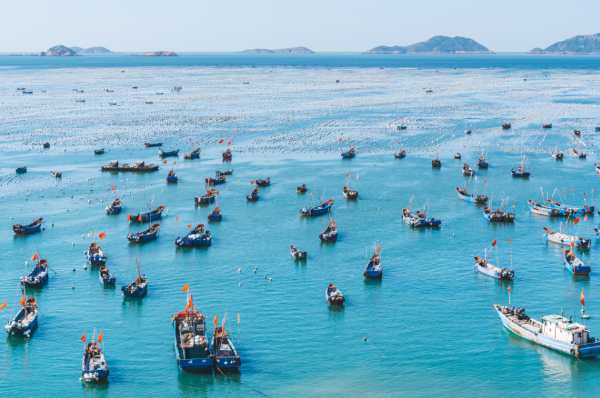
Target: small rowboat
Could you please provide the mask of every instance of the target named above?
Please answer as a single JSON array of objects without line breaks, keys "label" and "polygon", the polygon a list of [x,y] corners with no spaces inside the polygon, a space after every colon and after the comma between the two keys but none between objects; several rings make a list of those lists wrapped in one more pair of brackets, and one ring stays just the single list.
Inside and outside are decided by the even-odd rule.
[{"label": "small rowboat", "polygon": [[116,278],[111,274],[106,266],[105,267],[104,265],[100,267],[99,274],[99,278],[100,282],[104,285],[114,285],[116,282]]},{"label": "small rowboat", "polygon": [[463,167],[462,168],[462,174],[467,176],[471,176],[474,175],[474,170],[467,164],[469,163],[464,163]]},{"label": "small rowboat", "polygon": [[106,263],[107,259],[103,251],[100,247],[96,242],[92,242],[88,250],[87,256],[88,262],[92,265],[103,265]]},{"label": "small rowboat", "polygon": [[215,178],[209,177],[205,178],[205,183],[207,183],[209,185],[216,185],[221,184],[226,182],[226,175],[224,175],[217,178]]},{"label": "small rowboat", "polygon": [[481,156],[478,161],[478,167],[481,168],[488,168],[489,165],[485,158],[482,156]]},{"label": "small rowboat", "polygon": [[502,125],[502,129],[508,130],[506,129],[511,129],[511,123],[503,123]]},{"label": "small rowboat", "polygon": [[543,228],[548,241],[551,242],[563,245],[584,248],[589,248],[591,245],[591,239],[582,238],[575,236],[566,235],[561,232],[556,232],[544,227]]},{"label": "small rowboat", "polygon": [[235,170],[231,169],[223,172],[217,170],[216,173],[215,171],[217,177],[227,175],[231,175],[234,171]]},{"label": "small rowboat", "polygon": [[[482,259],[476,256],[475,255],[474,260],[479,272],[486,275],[490,276],[496,279],[503,280],[512,280],[514,277],[514,271],[512,270],[502,268],[489,264],[487,259]],[[490,251],[491,254],[491,248]]]},{"label": "small rowboat", "polygon": [[344,198],[349,199],[357,199],[358,195],[358,191],[351,190],[346,186],[344,186],[343,189],[343,194]]},{"label": "small rowboat", "polygon": [[573,274],[580,275],[588,275],[591,271],[591,267],[585,264],[578,258],[576,256],[571,250],[565,250],[565,254],[564,263],[565,267]]},{"label": "small rowboat", "polygon": [[529,178],[530,176],[530,174],[527,170],[526,172],[522,166],[520,166],[518,170],[512,169],[511,168],[511,173],[512,177],[523,178]]},{"label": "small rowboat", "polygon": [[47,260],[40,258],[38,262],[32,271],[26,276],[21,277],[21,283],[23,286],[40,287],[48,281],[48,269]]},{"label": "small rowboat", "polygon": [[208,220],[211,221],[221,221],[222,216],[221,211],[222,210],[218,207],[215,207],[213,211],[208,215]]},{"label": "small rowboat", "polygon": [[100,155],[105,153],[105,150],[103,149],[98,149],[94,150],[94,152],[96,155]]},{"label": "small rowboat", "polygon": [[314,207],[303,208],[300,210],[300,214],[304,216],[310,216],[321,215],[327,213],[330,209],[334,202],[334,199],[330,199],[324,203],[318,206]]},{"label": "small rowboat", "polygon": [[147,148],[152,147],[159,147],[163,145],[163,142],[159,142],[155,143],[146,143],[144,144]]},{"label": "small rowboat", "polygon": [[87,382],[102,380],[107,380],[109,374],[106,359],[99,345],[94,340],[93,342],[88,343],[83,355],[82,366],[82,373],[83,379]]},{"label": "small rowboat", "polygon": [[435,168],[440,168],[441,166],[441,161],[438,156],[435,160],[434,158],[432,161],[432,167]]},{"label": "small rowboat", "polygon": [[305,251],[301,251],[298,249],[293,245],[291,247],[291,254],[292,258],[297,259],[306,259],[307,257],[307,252]]},{"label": "small rowboat", "polygon": [[197,148],[191,152],[185,153],[183,155],[185,160],[186,159],[195,159],[200,158],[201,148]]},{"label": "small rowboat", "polygon": [[343,305],[345,301],[345,299],[343,295],[333,284],[329,284],[329,285],[326,291],[326,301],[331,305]]},{"label": "small rowboat", "polygon": [[116,198],[112,203],[112,204],[106,207],[106,209],[105,209],[108,214],[117,214],[121,212],[122,208],[122,204],[120,199]]},{"label": "small rowboat", "polygon": [[561,160],[563,159],[564,155],[562,152],[553,152],[555,151],[551,152],[551,155],[554,159]]},{"label": "small rowboat", "polygon": [[179,246],[189,247],[196,246],[211,246],[211,235],[209,231],[204,231],[204,224],[199,224],[183,238],[176,237],[175,244]]},{"label": "small rowboat", "polygon": [[337,241],[338,232],[336,223],[334,221],[330,221],[329,225],[326,228],[319,236],[320,240],[322,241],[329,242],[333,242]]},{"label": "small rowboat", "polygon": [[472,134],[472,130],[464,130],[464,133],[469,135]]},{"label": "small rowboat", "polygon": [[235,348],[234,344],[226,332],[224,326],[219,326],[215,327],[212,339],[212,345],[214,350],[216,363],[214,364],[218,369],[233,370],[237,370],[241,365],[241,360]]},{"label": "small rowboat", "polygon": [[586,152],[580,151],[577,149],[573,149],[573,153],[576,157],[581,159],[585,159],[587,156]]},{"label": "small rowboat", "polygon": [[270,177],[264,180],[260,179],[255,180],[256,185],[259,186],[263,187],[271,185],[270,184]]},{"label": "small rowboat", "polygon": [[50,148],[50,144],[51,143],[47,142],[43,144],[43,148],[46,149]]},{"label": "small rowboat", "polygon": [[548,124],[543,124],[543,128],[546,129],[552,128],[552,123]]},{"label": "small rowboat", "polygon": [[232,153],[230,149],[227,149],[226,151],[222,153],[222,156],[224,160],[231,160],[232,158]]},{"label": "small rowboat", "polygon": [[488,201],[488,197],[484,195],[480,195],[468,194],[466,189],[462,189],[456,186],[456,190],[460,199],[473,203],[485,203]]},{"label": "small rowboat", "polygon": [[454,156],[455,159],[461,159],[461,155],[460,153],[456,153]]},{"label": "small rowboat", "polygon": [[31,223],[32,224],[25,225],[17,224],[13,225],[13,229],[14,233],[19,234],[30,234],[35,232],[40,231],[43,220],[43,218],[39,218]]},{"label": "small rowboat", "polygon": [[578,137],[579,137],[581,133],[582,132],[578,130],[574,130],[574,135]]},{"label": "small rowboat", "polygon": [[594,164],[596,172],[599,173],[600,173],[600,165],[596,164]]},{"label": "small rowboat", "polygon": [[351,148],[346,152],[342,152],[341,154],[342,158],[352,158],[356,156],[357,152],[355,148]]},{"label": "small rowboat", "polygon": [[55,172],[51,171],[52,176],[53,175],[57,178],[61,178],[62,176],[62,172]]},{"label": "small rowboat", "polygon": [[27,171],[27,167],[25,166],[21,167],[16,168],[16,173],[26,173]]},{"label": "small rowboat", "polygon": [[437,227],[441,225],[441,221],[442,220],[431,217],[431,218],[426,217],[426,214],[419,211],[416,211],[417,215],[422,221],[423,219],[423,226],[428,227]]},{"label": "small rowboat", "polygon": [[174,170],[170,170],[168,174],[166,180],[169,183],[177,183],[178,181],[178,179],[176,173],[175,174]]},{"label": "small rowboat", "polygon": [[405,125],[399,125],[401,126],[397,126],[397,130],[406,130],[407,128],[407,126]]},{"label": "small rowboat", "polygon": [[164,151],[162,150],[164,149],[160,148],[158,153],[160,157],[178,156],[179,150],[180,149],[177,149],[173,151]]},{"label": "small rowboat", "polygon": [[38,311],[35,298],[28,298],[25,303],[19,311],[14,317],[5,327],[8,334],[15,335],[23,335],[29,338],[33,330],[37,327]]},{"label": "small rowboat", "polygon": [[123,291],[123,296],[128,297],[140,297],[144,295],[147,291],[148,282],[146,276],[143,274],[141,274],[141,265],[136,258],[137,277],[132,283],[127,286],[122,286],[121,290]]},{"label": "small rowboat", "polygon": [[152,221],[158,219],[162,217],[162,213],[164,209],[164,208],[163,204],[152,211],[148,213],[142,214],[132,214],[128,216],[129,221],[134,222],[140,222],[142,223]]},{"label": "small rowboat", "polygon": [[396,153],[395,151],[394,157],[398,159],[401,159],[407,156],[406,152],[407,151],[403,150],[399,153]]},{"label": "small rowboat", "polygon": [[212,190],[208,190],[206,194],[199,197],[195,197],[195,203],[198,204],[208,204],[214,202],[215,198],[217,194],[217,190],[215,189],[210,189]]},{"label": "small rowboat", "polygon": [[302,185],[297,188],[297,191],[300,195],[300,193],[304,193],[308,191],[307,190],[306,184],[304,184]]},{"label": "small rowboat", "polygon": [[249,201],[257,201],[259,198],[259,191],[258,189],[254,189],[251,194],[246,196],[248,202]]},{"label": "small rowboat", "polygon": [[381,257],[375,250],[370,260],[367,262],[364,273],[364,276],[370,278],[378,279],[382,277],[382,268]]},{"label": "small rowboat", "polygon": [[141,243],[151,240],[156,238],[159,231],[160,224],[153,224],[153,225],[147,229],[138,233],[129,233],[127,238],[130,242]]}]

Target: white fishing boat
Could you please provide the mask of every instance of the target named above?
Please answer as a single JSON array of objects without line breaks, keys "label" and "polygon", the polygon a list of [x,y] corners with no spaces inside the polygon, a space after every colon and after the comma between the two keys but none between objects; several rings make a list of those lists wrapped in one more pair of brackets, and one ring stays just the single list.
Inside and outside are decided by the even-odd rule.
[{"label": "white fishing boat", "polygon": [[[490,249],[489,254],[486,249],[485,259],[482,259],[477,256],[474,257],[475,263],[480,273],[490,276],[496,279],[503,280],[512,280],[514,277],[514,270],[512,270],[512,257],[511,260],[511,269],[502,268],[497,265],[496,266],[489,263],[489,258],[492,252],[494,245],[498,251],[498,249],[496,245],[497,241],[495,239]],[[497,264],[499,264],[498,259],[497,260]]]},{"label": "white fishing boat", "polygon": [[544,236],[546,237],[549,242],[551,242],[567,246],[571,246],[583,248],[589,248],[591,245],[591,239],[582,238],[577,236],[573,236],[562,233],[564,227],[558,232],[553,231],[547,228],[548,227],[543,227],[545,232]]},{"label": "white fishing boat", "polygon": [[345,301],[345,299],[343,295],[333,284],[329,284],[329,285],[326,291],[326,299],[329,304],[334,305],[343,305]]},{"label": "white fishing boat", "polygon": [[307,255],[307,252],[305,251],[301,251],[298,249],[293,245],[291,245],[291,254],[292,258],[297,259],[306,259]]}]

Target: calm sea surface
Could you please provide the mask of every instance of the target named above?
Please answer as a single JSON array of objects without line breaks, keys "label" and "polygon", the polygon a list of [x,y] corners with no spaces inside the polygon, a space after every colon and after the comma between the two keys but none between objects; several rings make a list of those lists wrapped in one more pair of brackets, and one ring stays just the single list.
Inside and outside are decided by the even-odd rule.
[{"label": "calm sea surface", "polygon": [[[52,269],[49,282],[43,289],[27,289],[27,296],[37,298],[40,325],[29,339],[9,335],[0,347],[0,393],[5,396],[137,396],[260,396],[254,389],[272,397],[371,396],[503,396],[517,393],[532,396],[596,396],[600,379],[600,363],[598,359],[578,360],[518,338],[505,331],[492,306],[510,301],[535,318],[561,312],[581,322],[579,296],[584,288],[590,335],[600,337],[600,296],[596,238],[598,214],[575,226],[570,220],[564,232],[593,237],[592,250],[576,254],[593,267],[590,277],[574,277],[563,267],[563,247],[542,240],[543,227],[559,228],[564,220],[531,215],[526,200],[542,201],[541,189],[556,200],[583,205],[592,203],[600,176],[595,173],[600,86],[598,57],[562,57],[509,54],[478,56],[425,56],[341,54],[289,55],[183,54],[178,58],[142,58],[115,54],[72,58],[0,57],[0,303],[8,301],[0,316],[15,315],[19,302],[19,278],[30,270],[35,249]],[[212,334],[212,318],[227,315],[227,329],[238,345],[243,364],[239,373],[186,373],[176,367],[171,316],[185,307],[186,295],[180,291],[187,282]],[[466,160],[477,170],[468,189],[492,196],[495,209],[504,198],[517,217],[513,224],[491,224],[482,217],[483,207],[458,200],[455,188],[469,182],[459,171]],[[81,383],[82,333],[89,337],[102,330],[110,377],[107,383]],[[166,207],[158,239],[142,245],[128,243],[126,214],[142,212],[151,203]],[[208,224],[209,206],[195,206],[193,199],[204,191],[203,177],[213,176],[216,168],[235,170],[219,188],[223,221]],[[335,199],[332,216],[340,229],[337,243],[324,244],[318,240],[330,217],[300,218],[299,209],[321,197]],[[98,280],[98,267],[86,266],[85,250],[99,232],[107,233],[102,245],[108,256],[107,266],[117,279],[117,288],[104,287]],[[515,270],[515,282],[503,283],[476,272],[472,256],[481,256],[495,238],[499,243],[491,258]],[[440,229],[413,229],[402,223],[402,211],[413,197],[413,211],[428,205],[427,214],[442,220]],[[177,248],[173,240],[203,222],[214,238],[210,248]],[[136,256],[149,280],[148,295],[141,299],[123,299],[119,288],[133,279]],[[201,160],[158,159],[157,148],[144,149],[143,142],[160,140],[182,152],[202,146]],[[110,160],[161,164],[160,171],[145,174],[100,172]],[[366,249],[381,245],[384,277],[380,282],[363,278]],[[44,231],[28,236],[13,235],[12,224],[30,222],[33,217],[44,217]],[[327,306],[324,290],[333,282],[348,299],[342,308]],[[271,187],[261,188],[259,202],[246,202],[254,179],[271,177]],[[360,148],[356,159],[341,160],[338,139]],[[527,180],[513,179],[508,172],[525,160],[533,177]],[[348,172],[360,199],[350,202],[341,196]],[[127,208],[120,215],[107,215],[104,209],[117,194]],[[289,257],[290,244],[309,252],[303,263]],[[232,139],[233,162],[223,163],[221,154]],[[567,151],[564,161],[553,160],[547,151],[556,148]],[[475,167],[482,150],[491,165],[486,171]],[[569,151],[578,147],[589,152],[588,159],[576,159]],[[165,178],[172,165],[180,183],[167,185]],[[317,193],[298,195],[295,188],[304,183]],[[392,155],[402,145],[409,155],[400,161]],[[443,168],[431,169],[431,160],[439,153]],[[27,165],[29,172],[16,176],[14,167]],[[513,121],[512,131],[501,131],[501,122]],[[573,137],[574,128],[584,131],[581,141]],[[541,130],[541,124],[553,122],[553,130]],[[96,148],[106,148],[106,155],[93,155]],[[49,171],[62,171],[62,179],[55,179]],[[408,124],[408,130],[397,131],[396,124]],[[16,87],[33,90],[24,96]],[[452,158],[458,150],[464,159]]]}]

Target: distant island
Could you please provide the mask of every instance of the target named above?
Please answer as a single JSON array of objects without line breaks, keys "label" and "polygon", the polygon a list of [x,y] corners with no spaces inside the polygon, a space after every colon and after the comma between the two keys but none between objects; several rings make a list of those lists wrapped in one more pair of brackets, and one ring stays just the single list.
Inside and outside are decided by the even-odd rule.
[{"label": "distant island", "polygon": [[366,52],[365,54],[423,54],[427,53],[434,54],[495,54],[491,51],[472,39],[456,36],[457,37],[436,36],[428,40],[407,46],[378,46]]},{"label": "distant island", "polygon": [[301,54],[305,54],[314,53],[313,51],[303,46],[288,48],[272,50],[266,49],[250,49],[239,52],[240,53],[254,54],[275,53],[286,53]]},{"label": "distant island", "polygon": [[69,48],[62,45],[58,45],[49,49],[45,52],[41,52],[37,54],[32,53],[31,56],[78,56],[75,51]]},{"label": "distant island", "polygon": [[136,55],[131,55],[134,56],[155,57],[175,57],[179,56],[175,53],[166,51],[159,51],[157,52],[147,52],[142,54]]},{"label": "distant island", "polygon": [[528,54],[553,54],[576,55],[600,55],[600,32],[599,34],[583,35],[575,36],[563,41],[553,44],[545,49],[535,48],[528,52]]},{"label": "distant island", "polygon": [[74,52],[79,53],[85,49],[77,46],[70,46],[69,48],[74,51]]},{"label": "distant island", "polygon": [[79,54],[80,53],[112,53],[111,51],[104,47],[99,46],[95,47],[85,48],[86,49],[77,46],[73,46],[69,48]]}]

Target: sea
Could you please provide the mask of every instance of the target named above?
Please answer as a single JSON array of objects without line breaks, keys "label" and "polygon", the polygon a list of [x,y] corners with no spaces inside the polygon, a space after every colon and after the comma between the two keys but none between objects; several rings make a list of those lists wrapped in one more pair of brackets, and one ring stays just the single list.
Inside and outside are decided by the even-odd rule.
[{"label": "sea", "polygon": [[[521,307],[533,318],[562,313],[589,328],[591,336],[600,337],[600,298],[596,233],[598,213],[574,220],[531,215],[526,201],[549,199],[578,206],[593,205],[600,177],[595,170],[599,142],[600,94],[599,57],[510,54],[480,55],[371,55],[352,53],[282,54],[183,53],[171,58],[149,58],[118,54],[58,58],[0,55],[0,303],[7,303],[0,316],[8,320],[17,313],[22,295],[37,298],[39,325],[29,338],[8,334],[0,348],[0,393],[4,396],[84,396],[329,397],[503,397],[510,395],[565,397],[594,397],[600,378],[600,360],[574,358],[519,338],[504,329],[493,304]],[[191,373],[177,369],[172,316],[187,306],[186,283],[197,309],[205,316],[210,338],[215,324],[224,326],[238,349],[242,364],[238,372]],[[564,247],[546,241],[543,227],[593,239],[591,249],[574,252],[593,269],[589,276],[573,276],[564,266]],[[110,375],[106,382],[81,382],[83,345],[101,332]],[[143,212],[165,205],[158,238],[143,244],[129,243],[127,233],[141,231],[140,224],[127,222],[127,215]],[[214,205],[196,206],[194,198],[206,193],[205,179],[230,168],[234,171],[218,189],[222,221],[207,222]],[[459,200],[456,187],[489,196],[489,207],[516,213],[515,223],[489,223],[483,216],[483,206]],[[101,285],[98,267],[87,264],[85,252],[94,240],[107,252],[107,267],[117,280],[115,288]],[[48,261],[50,280],[42,289],[20,288],[20,278],[32,270],[34,254]],[[489,255],[491,263],[515,270],[514,282],[501,282],[477,272],[473,257]],[[212,247],[180,248],[173,242],[201,223],[212,233]],[[123,298],[121,288],[136,278],[136,259],[150,283],[145,298]],[[442,220],[439,228],[414,228],[402,223],[403,207]],[[149,173],[101,172],[100,167],[114,160],[126,165],[141,161],[161,167]],[[362,276],[373,250],[380,250],[383,274],[379,281]],[[333,198],[330,214],[303,218],[299,210]],[[26,224],[43,216],[43,231],[29,235],[14,235],[12,224]],[[343,306],[329,306],[324,298],[328,284],[334,284],[347,298]],[[322,243],[318,236],[334,220],[340,233],[336,243]],[[165,150],[180,149],[179,156],[163,158],[143,143],[160,141]],[[246,201],[257,180],[269,177],[272,185],[261,188],[258,202]],[[120,215],[109,215],[104,208],[119,197],[125,206]],[[510,170],[522,166],[531,172],[530,179],[511,178]],[[306,261],[292,259],[290,245],[309,253]],[[346,200],[341,193],[345,185],[359,192],[358,200]],[[187,160],[181,154],[201,147],[201,159]],[[476,171],[471,179],[460,172],[465,161]],[[168,185],[165,177],[172,168],[180,182]],[[340,153],[354,147],[357,157],[343,160]],[[490,163],[486,170],[476,166],[481,155]],[[234,152],[231,162],[221,159],[226,148]],[[564,152],[564,160],[552,159],[551,151]],[[582,319],[581,292],[589,319]],[[431,161],[439,156],[441,168],[432,168]],[[303,195],[296,190],[303,183],[309,188]],[[587,153],[586,159],[577,157],[573,149]],[[403,150],[408,154],[400,160],[393,155]],[[27,165],[27,173],[14,172]]]}]

